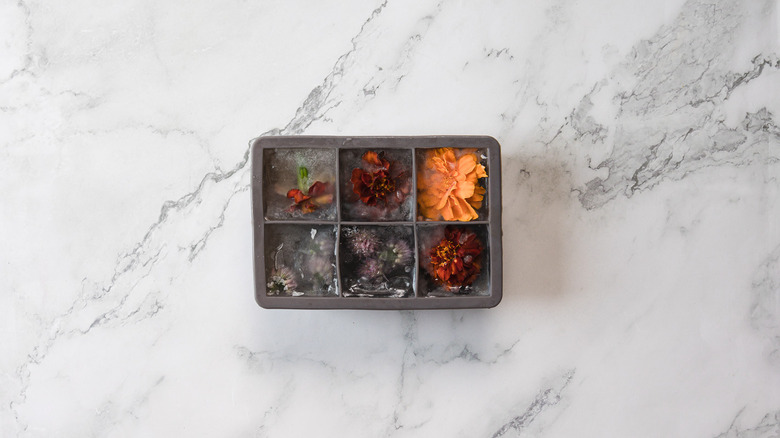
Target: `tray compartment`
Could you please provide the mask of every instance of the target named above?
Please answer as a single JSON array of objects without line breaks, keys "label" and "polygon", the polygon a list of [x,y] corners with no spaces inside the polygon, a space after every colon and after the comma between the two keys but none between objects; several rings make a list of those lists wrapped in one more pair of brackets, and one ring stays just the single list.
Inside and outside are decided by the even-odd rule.
[{"label": "tray compartment", "polygon": [[337,217],[336,182],[337,150],[333,148],[314,149],[292,148],[275,148],[263,150],[264,175],[262,188],[264,213],[265,220],[335,221]]},{"label": "tray compartment", "polygon": [[339,256],[342,290],[342,294],[347,297],[388,297],[405,298],[414,296],[416,278],[415,235],[413,225],[341,225],[340,230]]},{"label": "tray compartment", "polygon": [[413,162],[411,149],[377,148],[346,148],[339,151],[340,169],[341,221],[367,221],[371,222],[394,221],[412,221],[414,207]]},{"label": "tray compartment", "polygon": [[308,223],[292,224],[266,223],[264,253],[266,284],[265,290],[267,296],[284,296],[295,297],[318,296],[338,297],[338,289],[336,263],[336,225]]},{"label": "tray compartment", "polygon": [[[444,147],[442,148],[415,148],[417,204],[417,221],[445,221],[466,222],[487,220],[490,206],[488,181],[492,177],[488,156],[489,152],[486,148],[468,147]],[[461,142],[458,146],[468,146],[468,142]]]},{"label": "tray compartment", "polygon": [[417,225],[419,270],[418,290],[421,297],[453,297],[465,295],[474,296],[490,296],[490,243],[488,226],[484,224],[460,223],[428,223]]}]

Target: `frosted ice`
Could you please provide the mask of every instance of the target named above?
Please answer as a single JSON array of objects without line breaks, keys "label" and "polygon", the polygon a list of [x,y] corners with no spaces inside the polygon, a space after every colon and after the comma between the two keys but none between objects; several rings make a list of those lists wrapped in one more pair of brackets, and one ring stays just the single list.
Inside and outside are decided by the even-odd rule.
[{"label": "frosted ice", "polygon": [[[418,232],[420,269],[418,289],[421,296],[432,296],[450,297],[454,295],[473,295],[486,296],[490,294],[489,273],[490,268],[489,255],[490,251],[488,230],[487,225],[468,225],[453,224],[449,225],[418,225]],[[472,264],[470,268],[477,272],[477,276],[470,285],[454,286],[444,284],[433,276],[432,254],[434,249],[442,243],[447,235],[447,229],[460,231],[459,237],[451,251],[457,251],[457,246],[465,241],[467,236],[473,233],[476,237],[476,241],[481,248],[479,256],[469,255],[476,260],[469,259],[465,262],[477,262],[478,269]],[[446,255],[449,251],[443,251]],[[464,262],[461,258],[460,264]]]},{"label": "frosted ice", "polygon": [[343,221],[401,221],[412,220],[413,200],[413,184],[412,151],[408,149],[341,149],[340,154],[340,183],[342,202],[341,212]]},{"label": "frosted ice", "polygon": [[415,267],[414,234],[412,226],[342,226],[340,242],[341,274],[344,287],[343,292],[344,296],[390,297],[406,297],[414,294]]},{"label": "frosted ice", "polygon": [[264,149],[263,193],[265,217],[271,220],[297,219],[308,220],[336,220],[336,164],[337,154],[335,149],[289,149]]},{"label": "frosted ice", "polygon": [[328,296],[337,295],[335,244],[336,226],[331,225],[283,224],[265,224],[265,240],[266,290],[268,295],[303,296],[301,295]]}]

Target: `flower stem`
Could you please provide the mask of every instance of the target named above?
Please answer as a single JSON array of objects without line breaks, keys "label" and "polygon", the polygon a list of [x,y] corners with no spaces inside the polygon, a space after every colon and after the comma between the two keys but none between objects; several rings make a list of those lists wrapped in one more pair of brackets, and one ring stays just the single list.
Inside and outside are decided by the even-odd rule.
[{"label": "flower stem", "polygon": [[298,189],[305,193],[306,193],[309,187],[308,184],[308,169],[301,165],[298,169],[297,181]]}]

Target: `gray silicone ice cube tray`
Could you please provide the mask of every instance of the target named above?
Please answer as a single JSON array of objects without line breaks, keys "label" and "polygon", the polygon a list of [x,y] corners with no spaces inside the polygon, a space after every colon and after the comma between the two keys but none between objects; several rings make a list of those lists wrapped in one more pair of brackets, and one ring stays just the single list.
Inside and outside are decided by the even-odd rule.
[{"label": "gray silicone ice cube tray", "polygon": [[[496,306],[502,298],[502,258],[500,145],[494,138],[486,136],[421,136],[347,137],[325,136],[266,136],[252,140],[252,210],[253,218],[255,297],[258,304],[265,308],[309,309],[430,309],[487,308]],[[435,149],[450,148],[456,151],[474,150],[489,175],[478,182],[486,191],[477,218],[468,222],[426,219],[421,213],[418,200],[426,181],[418,181],[419,173]],[[350,179],[359,158],[367,151],[372,151],[397,162],[408,182],[408,196],[386,212],[368,215]],[[467,288],[448,288],[434,279],[430,269],[432,249],[444,234],[459,229],[459,236],[474,235],[481,245],[481,269]],[[360,255],[363,251],[356,241],[376,252],[379,261],[387,248],[402,248],[393,272],[386,272],[379,281],[389,292],[364,291],[361,274],[370,269]],[[303,195],[307,195],[305,187],[315,180],[330,184],[328,192],[313,190],[312,201],[297,203],[286,191],[296,187],[296,178]],[[318,199],[325,199],[314,211],[306,211],[307,203]],[[354,236],[371,234],[369,241]]]}]

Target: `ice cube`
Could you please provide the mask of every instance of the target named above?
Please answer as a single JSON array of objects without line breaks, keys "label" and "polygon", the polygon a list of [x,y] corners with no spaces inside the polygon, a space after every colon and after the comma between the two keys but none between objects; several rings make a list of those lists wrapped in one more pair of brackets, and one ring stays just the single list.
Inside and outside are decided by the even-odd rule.
[{"label": "ice cube", "polygon": [[340,184],[342,221],[401,221],[412,220],[413,196],[412,151],[408,149],[341,149],[340,154]]},{"label": "ice cube", "polygon": [[300,219],[305,220],[336,220],[335,186],[336,182],[336,149],[317,149],[278,148],[280,149],[264,149],[263,184],[263,194],[265,218],[271,220]]},{"label": "ice cube", "polygon": [[265,224],[266,291],[268,295],[306,296],[331,296],[338,295],[337,286],[335,248],[336,226],[330,225],[283,224]]},{"label": "ice cube", "polygon": [[340,241],[340,262],[344,296],[385,297],[405,297],[414,295],[415,265],[414,234],[412,226],[342,226]]},{"label": "ice cube", "polygon": [[488,216],[488,180],[490,172],[488,166],[487,151],[483,149],[467,148],[432,148],[430,149],[417,149],[415,158],[417,170],[417,216],[419,221],[461,221],[486,220]]},{"label": "ice cube", "polygon": [[490,294],[489,276],[489,245],[487,225],[476,224],[470,225],[453,224],[449,225],[427,225],[418,225],[417,239],[420,243],[419,258],[420,262],[418,291],[421,296],[442,296],[471,295],[486,296]]}]

